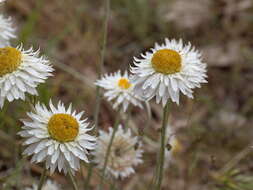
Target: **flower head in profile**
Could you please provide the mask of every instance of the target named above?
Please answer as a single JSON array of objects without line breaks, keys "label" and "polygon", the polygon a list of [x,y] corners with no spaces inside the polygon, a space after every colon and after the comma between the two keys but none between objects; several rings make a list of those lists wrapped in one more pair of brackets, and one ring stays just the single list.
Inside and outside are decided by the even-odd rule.
[{"label": "flower head in profile", "polygon": [[156,44],[155,43],[155,47],[145,54],[142,54],[142,58],[140,59],[135,58],[134,65],[131,69],[133,76],[131,80],[135,85],[134,91],[139,95],[143,97],[147,100],[149,100],[156,96],[156,102],[158,103],[162,102],[164,107],[168,100],[169,99],[179,104],[179,99],[180,93],[182,93],[190,98],[193,98],[193,89],[201,86],[201,83],[206,83],[207,74],[206,73],[206,64],[202,62],[202,58],[200,53],[189,43],[185,46],[181,40],[178,41],[165,39],[165,43],[160,45]]},{"label": "flower head in profile", "polygon": [[[124,131],[121,125],[119,126],[112,144],[107,166],[106,169],[106,173],[116,178],[127,178],[130,174],[135,173],[134,167],[143,162],[142,157],[143,150],[141,149],[141,145],[139,141],[137,136],[132,136],[130,129]],[[100,130],[96,149],[94,153],[95,157],[94,162],[98,164],[98,168],[102,169],[104,165],[107,149],[113,132],[113,128],[109,128],[109,133]]]},{"label": "flower head in profile", "polygon": [[176,135],[173,131],[171,126],[169,125],[167,128],[166,136],[167,142],[167,146],[168,146],[165,152],[165,160],[166,158],[165,164],[165,168],[167,168],[171,162],[173,162],[175,157],[183,151],[183,147],[181,143]]},{"label": "flower head in profile", "polygon": [[[50,180],[47,180],[45,184],[42,186],[42,190],[59,190],[61,189],[59,185],[58,183],[57,185],[57,183]],[[25,188],[25,190],[38,190],[38,186],[37,184],[33,184],[32,188]]]},{"label": "flower head in profile", "polygon": [[97,85],[105,89],[106,91],[104,94],[108,101],[114,101],[113,107],[114,109],[120,106],[122,106],[124,111],[126,111],[128,107],[129,104],[133,104],[134,106],[138,106],[142,108],[141,100],[140,97],[133,93],[133,91],[134,85],[131,83],[127,72],[124,73],[124,75],[121,75],[120,71],[117,72],[112,74],[107,74],[95,83]]},{"label": "flower head in profile", "polygon": [[83,112],[77,113],[73,111],[71,105],[66,109],[64,105],[60,102],[56,108],[50,100],[50,110],[45,105],[38,103],[35,106],[34,111],[27,114],[30,117],[31,121],[24,120],[22,121],[24,125],[19,135],[25,138],[24,145],[28,147],[22,153],[29,156],[32,155],[31,162],[36,162],[36,163],[45,161],[47,170],[48,168],[52,174],[57,166],[59,173],[63,170],[66,174],[69,168],[73,172],[78,170],[80,167],[80,159],[88,163],[89,161],[87,157],[89,150],[93,150],[95,147],[95,142],[96,138],[86,133],[92,129],[86,121],[86,119],[81,119]]},{"label": "flower head in profile", "polygon": [[10,40],[16,38],[15,31],[15,27],[14,29],[12,21],[10,17],[6,18],[2,15],[0,15],[0,48],[5,47],[10,45]]},{"label": "flower head in profile", "polygon": [[32,48],[24,51],[22,47],[12,48],[14,47],[5,47],[0,49],[0,108],[4,106],[4,102],[6,99],[10,102],[16,99],[20,99],[24,100],[26,93],[33,95],[37,95],[37,91],[36,88],[40,83],[44,83],[47,78],[52,75],[53,69],[51,65],[47,59],[39,56],[39,50],[34,52]]}]

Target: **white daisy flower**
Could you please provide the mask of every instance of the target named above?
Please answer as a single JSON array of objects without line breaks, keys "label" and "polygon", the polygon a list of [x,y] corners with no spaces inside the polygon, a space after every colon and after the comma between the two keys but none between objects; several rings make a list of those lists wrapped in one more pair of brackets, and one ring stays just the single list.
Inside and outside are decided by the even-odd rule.
[{"label": "white daisy flower", "polygon": [[34,52],[32,48],[25,50],[21,47],[14,48],[12,47],[7,47],[3,48],[0,48],[0,107],[3,107],[5,99],[11,102],[16,99],[20,99],[25,100],[25,93],[28,93],[32,95],[38,95],[36,88],[40,83],[44,83],[46,79],[50,76],[52,76],[51,72],[54,70],[51,65],[47,59],[43,57],[39,57],[39,50]]},{"label": "white daisy flower", "polygon": [[114,110],[115,109],[119,106],[123,105],[123,109],[124,113],[127,109],[130,103],[141,108],[142,108],[141,100],[140,97],[133,93],[134,84],[130,83],[129,77],[127,72],[125,72],[122,76],[120,71],[119,71],[112,74],[107,74],[95,83],[97,85],[105,89],[106,91],[104,94],[108,101],[115,101],[113,105]]},{"label": "white daisy flower", "polygon": [[87,119],[82,120],[81,118],[84,112],[78,113],[77,115],[76,111],[72,111],[72,106],[70,105],[67,110],[64,105],[60,101],[57,107],[54,106],[50,100],[50,110],[47,109],[46,106],[39,103],[35,105],[34,111],[27,114],[30,117],[31,121],[22,120],[24,125],[19,135],[27,139],[23,144],[29,146],[24,150],[24,154],[29,156],[33,154],[31,162],[36,162],[36,163],[45,161],[47,170],[48,168],[52,174],[58,166],[59,173],[63,170],[66,175],[68,168],[73,172],[76,171],[80,168],[80,159],[88,163],[89,161],[87,155],[90,153],[87,151],[95,148],[95,142],[96,138],[86,133],[93,129],[88,126]]},{"label": "white daisy flower", "polygon": [[[132,136],[130,129],[125,132],[120,124],[119,126],[112,144],[107,166],[106,169],[106,174],[110,174],[116,178],[127,178],[130,174],[135,173],[134,167],[143,162],[142,157],[143,150],[141,149],[141,145],[139,141],[137,136]],[[105,160],[107,149],[113,132],[113,128],[109,128],[109,133],[100,130],[96,149],[93,153],[95,157],[94,162],[98,164],[97,167],[101,169],[103,168]]]},{"label": "white daisy flower", "polygon": [[13,26],[12,19],[10,17],[6,18],[2,15],[0,15],[0,48],[7,46],[11,45],[9,44],[10,40],[16,38],[15,32],[15,28]]},{"label": "white daisy flower", "polygon": [[[57,185],[57,183],[50,180],[47,180],[45,184],[42,186],[42,190],[59,190],[61,189],[59,185],[58,183]],[[38,186],[37,184],[33,184],[32,188],[25,188],[25,190],[38,190]]]},{"label": "white daisy flower", "polygon": [[202,58],[200,53],[189,43],[186,45],[184,45],[181,39],[178,41],[165,39],[165,43],[160,45],[156,44],[154,48],[151,49],[151,51],[141,55],[142,59],[133,58],[135,59],[134,63],[135,67],[131,67],[131,71],[133,74],[132,80],[135,84],[135,92],[145,98],[145,99],[149,100],[155,96],[156,98],[156,102],[160,104],[161,100],[164,107],[169,99],[179,104],[179,94],[180,92],[189,97],[193,99],[193,89],[200,86],[201,83],[207,83],[206,64],[202,62]]}]

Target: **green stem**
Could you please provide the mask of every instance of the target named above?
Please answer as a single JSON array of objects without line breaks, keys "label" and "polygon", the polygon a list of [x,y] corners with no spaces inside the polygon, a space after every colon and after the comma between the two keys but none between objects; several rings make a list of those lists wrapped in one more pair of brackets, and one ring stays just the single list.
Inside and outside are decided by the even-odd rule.
[{"label": "green stem", "polygon": [[128,129],[129,127],[129,122],[131,115],[132,107],[133,106],[129,105],[126,116],[125,124],[125,128]]},{"label": "green stem", "polygon": [[91,178],[93,174],[93,167],[94,167],[92,163],[90,163],[88,167],[88,170],[86,180],[84,185],[84,189],[87,190],[89,189],[89,186]]},{"label": "green stem", "polygon": [[47,171],[45,166],[44,165],[43,173],[41,175],[38,187],[38,190],[41,190],[45,181],[46,177],[46,171]]},{"label": "green stem", "polygon": [[148,101],[145,101],[145,105],[147,112],[148,119],[146,128],[147,126],[148,128],[151,124],[151,122],[152,116],[151,109],[150,105]]},{"label": "green stem", "polygon": [[69,169],[68,174],[70,178],[71,184],[72,182],[73,188],[74,190],[78,190],[78,187],[76,182],[70,170]]},{"label": "green stem", "polygon": [[99,190],[101,190],[104,182],[106,168],[108,163],[110,153],[114,138],[116,133],[118,129],[120,118],[120,110],[119,110],[117,115],[116,118],[113,128],[112,136],[111,136],[109,144],[107,148],[106,154],[105,156],[105,160],[102,170],[101,182],[99,188]]},{"label": "green stem", "polygon": [[[101,49],[101,57],[99,71],[98,70],[99,77],[101,76],[104,70],[104,66],[106,49],[107,40],[108,32],[108,27],[110,12],[110,0],[106,0],[105,3],[105,15],[103,23],[104,24],[103,31],[103,35]],[[97,133],[98,131],[98,120],[100,108],[101,101],[100,92],[100,88],[101,87],[97,86],[96,91],[96,101],[94,117],[95,132]],[[88,172],[85,185],[85,190],[89,188],[90,181],[93,171],[93,166],[91,163],[88,170]]]},{"label": "green stem", "polygon": [[113,181],[110,186],[110,190],[116,190],[117,189],[116,186],[116,179],[113,179]]},{"label": "green stem", "polygon": [[[110,0],[106,0],[105,3],[105,15],[103,23],[104,27],[103,28],[103,35],[101,47],[101,56],[99,68],[99,72],[98,70],[99,77],[101,76],[104,70],[105,55],[106,51],[107,38],[108,32],[108,27],[110,12]],[[97,131],[98,119],[100,107],[100,99],[101,101],[100,94],[100,88],[98,85],[96,92],[96,99],[95,116],[94,118],[95,122],[95,128]]]},{"label": "green stem", "polygon": [[5,102],[4,108],[3,106],[1,113],[0,111],[0,128],[2,128],[5,124],[6,120],[6,116],[4,115],[8,115],[7,110],[8,112],[9,103],[10,102],[6,101]]},{"label": "green stem", "polygon": [[[152,190],[155,189],[156,184],[158,175],[159,168],[159,164],[157,164],[155,168],[155,171],[149,186],[148,190]],[[159,154],[157,154],[156,157],[157,163],[159,159]]]},{"label": "green stem", "polygon": [[164,163],[165,153],[166,143],[165,145],[166,137],[166,130],[168,122],[169,108],[169,100],[166,104],[166,106],[164,108],[163,115],[163,119],[161,133],[161,141],[159,161],[158,165],[159,169],[158,168],[157,186],[156,190],[161,190],[162,186],[163,173]]},{"label": "green stem", "polygon": [[95,125],[94,129],[97,134],[98,130],[98,120],[100,108],[101,101],[100,92],[100,87],[97,86],[96,91],[96,103],[95,107],[94,122],[94,127]]}]

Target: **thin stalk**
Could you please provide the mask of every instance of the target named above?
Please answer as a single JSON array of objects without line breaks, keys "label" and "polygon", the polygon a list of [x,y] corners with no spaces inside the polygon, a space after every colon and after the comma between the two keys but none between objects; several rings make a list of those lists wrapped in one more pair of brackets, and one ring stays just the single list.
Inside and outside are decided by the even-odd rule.
[{"label": "thin stalk", "polygon": [[[101,47],[101,56],[99,68],[98,73],[100,77],[103,74],[104,70],[105,55],[106,51],[107,38],[108,32],[108,27],[110,12],[110,0],[106,0],[105,3],[105,15],[103,23],[104,27],[103,28],[103,35]],[[101,87],[97,86],[96,95],[96,99],[95,116],[94,118],[95,122],[95,130],[97,130],[98,121],[98,117],[100,108],[100,100],[101,102],[100,93],[100,88]]]},{"label": "thin stalk", "polygon": [[159,159],[158,168],[159,166],[157,180],[157,186],[156,190],[161,190],[163,176],[164,170],[163,172],[164,164],[165,151],[166,145],[165,143],[166,139],[166,130],[168,122],[169,108],[169,100],[166,104],[166,106],[164,108],[163,115],[163,119],[161,133],[161,143],[160,148]]},{"label": "thin stalk", "polygon": [[73,188],[74,190],[78,190],[78,187],[76,182],[70,170],[69,169],[68,174],[70,178],[71,184],[72,182]]},{"label": "thin stalk", "polygon": [[113,181],[110,186],[110,190],[116,190],[117,189],[116,186],[116,179],[114,177]]},{"label": "thin stalk", "polygon": [[118,129],[118,127],[120,119],[120,111],[118,111],[118,113],[116,117],[115,123],[114,123],[112,135],[110,139],[109,145],[108,145],[105,157],[105,161],[102,169],[102,175],[100,184],[99,189],[100,190],[101,190],[104,182],[106,168],[108,163],[109,158],[111,149],[115,135]]},{"label": "thin stalk", "polygon": [[[155,168],[155,171],[150,184],[148,190],[152,190],[155,189],[156,184],[158,175],[159,168],[159,164],[157,164]],[[159,158],[159,154],[156,155],[156,159],[158,162]]]},{"label": "thin stalk", "polygon": [[6,112],[8,111],[9,103],[10,102],[6,101],[4,107],[3,107],[1,112],[0,113],[0,128],[2,128],[5,124],[6,119],[5,121],[5,115],[9,113]]},{"label": "thin stalk", "polygon": [[98,120],[100,108],[101,101],[100,88],[101,87],[97,86],[96,91],[96,103],[95,107],[94,122],[94,127],[95,125],[94,129],[97,134],[98,130]]},{"label": "thin stalk", "polygon": [[41,190],[45,181],[46,177],[46,173],[47,169],[46,171],[46,166],[44,166],[43,173],[41,175],[38,187],[38,190]]},{"label": "thin stalk", "polygon": [[93,174],[93,167],[94,167],[92,163],[90,163],[88,167],[88,170],[86,180],[84,187],[85,190],[87,189],[88,190],[89,188],[90,181]]},{"label": "thin stalk", "polygon": [[133,107],[130,105],[128,108],[125,121],[125,128],[128,129],[129,127],[129,121],[131,116],[131,112]]},{"label": "thin stalk", "polygon": [[147,126],[148,128],[151,124],[151,120],[152,116],[151,109],[150,105],[148,101],[145,101],[145,104],[147,112],[148,119]]},{"label": "thin stalk", "polygon": [[[96,170],[94,170],[94,174],[98,175],[96,176],[100,178],[99,179],[102,177],[101,172]],[[107,181],[107,184],[111,185],[114,183],[111,181]],[[88,169],[88,165],[87,167],[84,165],[85,168]],[[1,179],[1,178],[0,177],[0,179]],[[86,190],[86,189],[85,188],[85,190]]]},{"label": "thin stalk", "polygon": [[244,158],[252,151],[252,147],[251,144],[245,148],[235,156],[221,169],[219,173],[220,173],[220,176],[224,175],[226,172],[230,170],[234,167],[235,167],[236,164]]},{"label": "thin stalk", "polygon": [[[106,0],[105,3],[105,15],[103,23],[104,27],[103,28],[103,34],[101,48],[101,56],[98,74],[100,77],[104,71],[104,67],[106,48],[108,32],[108,27],[110,12],[110,0]],[[98,129],[98,120],[100,108],[101,101],[100,88],[98,85],[96,88],[96,102],[94,116],[94,128],[97,135]],[[85,185],[85,190],[89,188],[90,180],[92,176],[93,170],[93,166],[91,163],[88,170],[88,172]]]}]

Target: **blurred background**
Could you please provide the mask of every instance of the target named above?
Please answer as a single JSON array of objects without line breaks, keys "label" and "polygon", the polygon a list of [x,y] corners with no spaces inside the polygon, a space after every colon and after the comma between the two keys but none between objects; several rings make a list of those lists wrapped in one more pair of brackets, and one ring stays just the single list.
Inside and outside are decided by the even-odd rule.
[{"label": "blurred background", "polygon": [[[153,46],[155,42],[162,43],[165,37],[191,41],[203,54],[204,59],[208,66],[208,84],[195,91],[195,100],[190,100],[182,96],[180,106],[172,105],[170,117],[170,126],[176,131],[180,147],[166,171],[164,189],[169,190],[253,190],[253,151],[250,147],[253,143],[253,19],[253,0],[111,0],[111,12],[108,33],[108,43],[106,52],[105,67],[105,72],[111,72],[128,69],[133,60],[133,56],[138,56]],[[36,49],[40,47],[42,52],[48,56],[56,70],[54,74],[47,82],[39,87],[40,96],[36,99],[47,104],[51,97],[55,103],[60,100],[67,104],[71,102],[79,111],[84,109],[91,122],[93,121],[94,105],[96,98],[96,91],[93,83],[98,77],[97,72],[99,67],[102,26],[104,15],[104,0],[10,0],[0,9],[6,15],[12,16],[18,31],[18,40],[13,42],[14,46],[22,42],[25,48],[32,46]],[[0,115],[0,189],[18,190],[37,182],[43,169],[40,164],[31,164],[28,159],[22,159],[22,141],[15,133],[20,130],[21,125],[20,118],[25,118],[25,112],[30,111],[30,106],[20,100],[5,106]],[[144,143],[145,151],[143,164],[137,168],[137,174],[119,183],[120,188],[126,190],[143,190],[148,189],[152,179],[156,158],[155,154],[157,150],[153,149]],[[144,135],[158,142],[162,112],[161,105],[157,105],[151,102],[152,120],[148,127],[146,112],[136,108],[132,109],[129,124],[141,130],[145,127]],[[99,119],[99,129],[106,129],[113,124],[115,113],[112,109],[110,104],[103,99]],[[63,174],[55,174],[49,178],[60,184],[66,189],[72,189],[68,180]],[[81,188],[88,168],[83,167],[82,171],[77,176],[78,182]],[[91,182],[92,188],[100,181],[96,170]]]}]

